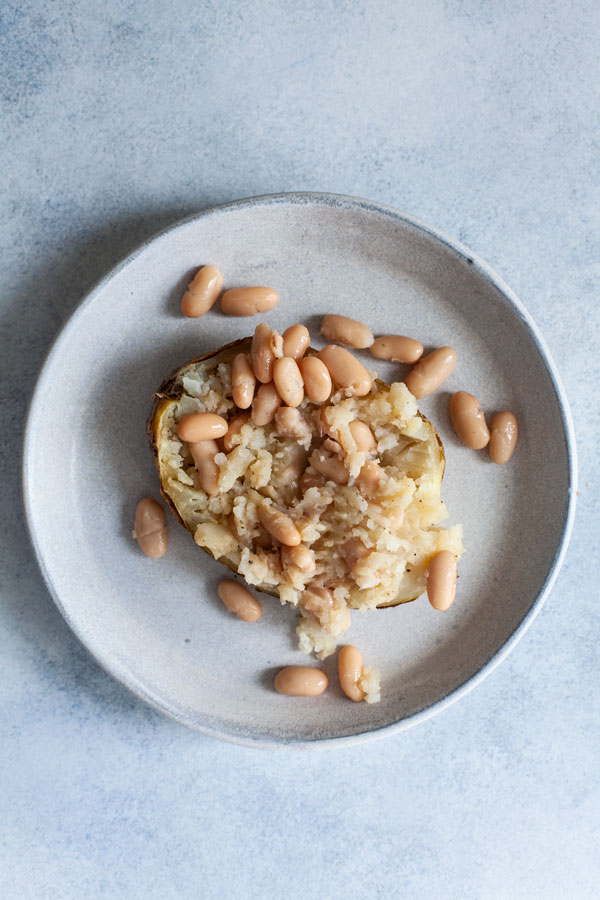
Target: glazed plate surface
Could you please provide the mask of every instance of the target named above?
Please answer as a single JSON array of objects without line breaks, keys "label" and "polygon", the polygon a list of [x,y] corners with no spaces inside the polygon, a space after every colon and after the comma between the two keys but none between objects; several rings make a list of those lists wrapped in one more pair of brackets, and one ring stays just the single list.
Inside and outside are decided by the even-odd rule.
[{"label": "glazed plate surface", "polygon": [[[287,194],[241,201],[189,218],[152,239],[108,275],[85,299],[58,336],[41,374],[30,409],[24,453],[24,503],[36,554],[51,593],[70,626],[103,667],[155,708],[206,734],[253,745],[275,747],[338,744],[401,730],[459,698],[504,658],[539,609],[557,574],[571,529],[575,490],[575,454],[570,417],[560,382],[540,336],[522,305],[489,266],[439,232],[391,209],[357,199],[324,194]],[[333,656],[321,664],[330,677],[331,688],[319,698],[288,698],[272,690],[273,673],[283,665],[312,663],[296,648],[296,612],[263,595],[263,619],[251,626],[229,616],[217,597],[216,584],[229,573],[197,548],[190,536],[169,513],[170,549],[161,561],[144,558],[131,536],[134,509],[141,496],[159,497],[158,480],[144,432],[153,392],[174,367],[251,332],[263,319],[280,332],[295,321],[308,325],[314,347],[325,345],[318,333],[321,316],[334,311],[366,321],[376,335],[393,332],[417,337],[428,348],[451,343],[459,354],[456,370],[440,391],[419,403],[442,437],[448,461],[441,493],[450,511],[449,524],[463,523],[465,543],[456,601],[447,613],[434,612],[424,596],[412,604],[356,615],[348,637],[382,673],[383,699],[378,705],[353,704],[340,693]],[[198,320],[183,319],[178,303],[194,269],[210,262],[223,270],[226,287],[262,283],[278,290],[281,301],[271,313],[244,319],[224,317],[216,308]],[[486,411],[513,409],[520,423],[519,445],[508,466],[494,466],[486,453],[467,450],[453,435],[447,413],[449,395],[460,388],[476,394]],[[407,368],[374,360],[365,351],[358,354],[387,381],[401,380]]]}]

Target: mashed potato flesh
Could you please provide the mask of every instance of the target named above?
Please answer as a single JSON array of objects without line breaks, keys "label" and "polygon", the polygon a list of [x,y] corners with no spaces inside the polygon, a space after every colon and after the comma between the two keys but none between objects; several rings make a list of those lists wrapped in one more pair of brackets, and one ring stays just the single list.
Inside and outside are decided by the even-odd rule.
[{"label": "mashed potato flesh", "polygon": [[[219,494],[210,497],[203,491],[187,445],[177,438],[177,422],[192,412],[214,412],[229,419],[238,412],[231,397],[230,363],[207,360],[187,367],[175,387],[183,391],[162,416],[156,440],[164,492],[168,494],[199,545],[238,571],[248,584],[279,595],[280,601],[299,608],[301,614],[297,630],[301,649],[324,658],[333,652],[350,623],[350,610],[372,609],[400,598],[413,599],[425,590],[425,573],[430,556],[446,548],[459,558],[463,551],[461,526],[439,527],[448,514],[440,495],[443,464],[437,437],[430,423],[418,415],[416,401],[404,384],[374,382],[372,391],[365,398],[349,397],[339,391],[322,405],[304,399],[296,414],[284,407],[271,424],[259,428],[248,421],[242,428],[230,453],[220,452],[214,457],[220,471]],[[273,503],[293,519],[305,546],[313,553],[314,567],[308,572],[282,561],[281,547],[262,529],[257,512],[264,503]],[[348,484],[325,480],[309,463],[313,451],[343,461]],[[369,425],[377,446],[368,452],[358,450],[348,425],[356,418]],[[373,494],[361,487],[359,472],[368,461],[377,462],[383,473]],[[378,699],[378,680],[366,679],[369,697]]]}]

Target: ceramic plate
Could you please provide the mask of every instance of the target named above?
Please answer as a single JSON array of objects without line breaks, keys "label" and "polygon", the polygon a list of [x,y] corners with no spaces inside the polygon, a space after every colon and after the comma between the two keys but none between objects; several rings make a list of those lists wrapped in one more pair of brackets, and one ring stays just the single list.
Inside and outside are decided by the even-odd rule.
[{"label": "ceramic plate", "polygon": [[[404,729],[461,696],[508,653],[549,592],[565,551],[574,508],[575,458],[570,416],[558,376],[531,318],[507,286],[469,250],[427,226],[386,207],[351,198],[322,194],[285,194],[241,201],[194,216],[158,235],[123,262],[89,294],[60,333],[43,368],[30,409],[24,455],[25,504],[32,539],[47,585],[69,625],[105,669],[155,708],[209,735],[261,746],[311,746],[318,742],[342,743]],[[416,336],[429,348],[451,342],[460,360],[448,383],[420,406],[437,427],[446,448],[447,466],[442,492],[453,522],[463,522],[465,547],[456,602],[446,614],[433,611],[426,599],[355,617],[349,637],[382,672],[383,700],[376,705],[350,703],[338,690],[334,656],[324,662],[332,687],[316,699],[282,697],[271,689],[277,667],[310,662],[296,647],[294,611],[265,596],[262,621],[249,626],[228,615],[216,595],[216,584],[228,572],[198,549],[189,534],[170,517],[170,549],[161,561],[144,558],[131,536],[134,507],[143,495],[159,497],[157,477],[144,432],[153,392],[174,367],[252,331],[261,318],[280,331],[293,322],[305,322],[319,347],[319,317],[332,311],[365,320],[376,334],[394,332]],[[179,300],[194,268],[209,262],[222,268],[227,285],[268,284],[280,293],[280,303],[270,314],[249,319],[228,318],[214,310],[196,321],[181,317]],[[467,450],[453,435],[447,415],[448,395],[461,388],[474,392],[487,411],[513,409],[521,425],[518,449],[508,466],[494,466],[486,453]],[[374,361],[385,380],[402,379],[404,368]]]}]

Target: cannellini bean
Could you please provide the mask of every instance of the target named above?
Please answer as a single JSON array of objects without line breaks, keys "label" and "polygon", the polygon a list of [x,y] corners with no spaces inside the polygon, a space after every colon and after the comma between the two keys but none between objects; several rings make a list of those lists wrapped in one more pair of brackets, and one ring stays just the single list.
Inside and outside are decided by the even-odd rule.
[{"label": "cannellini bean", "polygon": [[317,696],[324,692],[328,685],[328,678],[324,672],[314,667],[290,666],[279,671],[275,678],[274,683],[275,690],[281,694],[293,696]]},{"label": "cannellini bean", "polygon": [[340,485],[347,484],[349,479],[349,474],[342,460],[339,456],[331,456],[325,452],[319,449],[315,449],[311,455],[310,460],[310,465],[318,472],[325,476],[326,479],[334,482]]},{"label": "cannellini bean", "polygon": [[278,302],[278,294],[270,288],[262,286],[253,286],[255,287],[237,288],[226,291],[221,298],[221,309],[228,316],[246,317],[265,312],[273,308]]},{"label": "cannellini bean", "polygon": [[315,571],[316,565],[313,552],[303,544],[295,546],[282,546],[281,551],[281,555],[282,561],[285,567],[294,566],[304,572],[311,573]]},{"label": "cannellini bean", "polygon": [[357,450],[363,452],[371,450],[375,448],[376,442],[372,432],[368,425],[360,420],[354,420],[349,424],[349,429],[356,444]]},{"label": "cannellini bean", "polygon": [[228,427],[227,421],[222,417],[213,413],[192,413],[182,418],[178,424],[177,433],[180,440],[190,443],[194,443],[202,441],[221,438],[227,433]]},{"label": "cannellini bean", "polygon": [[201,487],[209,495],[216,495],[219,491],[218,483],[220,472],[219,468],[214,461],[215,455],[219,452],[219,448],[215,440],[205,440],[197,442],[190,443],[189,447],[198,474]]},{"label": "cannellini bean", "polygon": [[283,356],[290,357],[298,361],[303,357],[310,344],[310,335],[308,329],[304,326],[300,324],[289,326],[283,333]]},{"label": "cannellini bean", "polygon": [[301,543],[301,536],[292,519],[274,506],[270,504],[266,504],[259,507],[258,512],[259,519],[266,531],[282,544],[292,547]]},{"label": "cannellini bean", "polygon": [[434,555],[429,562],[427,577],[427,594],[431,605],[438,610],[445,611],[450,607],[455,597],[457,573],[457,564],[456,557],[449,550],[442,550]]},{"label": "cannellini bean", "polygon": [[312,402],[325,402],[329,397],[332,390],[332,383],[328,368],[322,360],[315,356],[304,357],[299,361],[299,365],[304,382],[304,387],[306,395]]},{"label": "cannellini bean", "polygon": [[247,354],[243,353],[238,353],[233,360],[231,373],[232,395],[233,399],[237,407],[241,409],[246,409],[250,407],[254,394],[256,382],[256,378],[253,371]]},{"label": "cannellini bean", "polygon": [[471,393],[460,391],[452,395],[449,402],[449,413],[455,432],[462,442],[472,449],[480,450],[489,443],[490,435],[485,419],[485,415],[477,399]]},{"label": "cannellini bean", "polygon": [[239,441],[234,444],[233,438],[239,436],[242,428],[250,421],[250,412],[243,412],[229,420],[227,433],[223,438],[223,448],[225,452],[229,453]]},{"label": "cannellini bean", "polygon": [[331,314],[324,317],[321,324],[321,332],[327,340],[350,347],[358,349],[364,349],[370,347],[374,340],[373,335],[369,329],[365,325],[358,321],[341,315],[333,315]]},{"label": "cannellini bean", "polygon": [[260,604],[245,587],[232,580],[223,580],[218,586],[218,595],[230,613],[234,613],[238,618],[245,622],[253,622],[258,620],[262,614],[262,608]]},{"label": "cannellini bean", "polygon": [[376,495],[383,472],[380,466],[375,461],[368,461],[362,467],[356,479],[356,483],[365,495],[370,498]]},{"label": "cannellini bean", "polygon": [[252,405],[251,419],[252,423],[258,426],[263,426],[270,423],[281,405],[281,398],[272,382],[267,384],[261,384],[254,398]]},{"label": "cannellini bean", "polygon": [[350,394],[357,396],[363,396],[369,393],[372,383],[371,376],[364,366],[348,351],[341,347],[333,345],[329,345],[319,352],[318,356],[326,365],[334,383],[345,389]]},{"label": "cannellini bean", "polygon": [[150,558],[161,558],[168,548],[168,539],[165,513],[163,507],[156,501],[150,498],[141,499],[136,508],[134,523],[134,535],[143,553]]},{"label": "cannellini bean", "polygon": [[363,665],[363,658],[359,649],[352,645],[346,645],[339,650],[338,657],[338,673],[341,687],[346,696],[350,699],[356,702],[362,701],[365,695],[364,691],[358,686],[358,682],[362,675]]},{"label": "cannellini bean", "polygon": [[449,346],[444,346],[421,358],[404,380],[407,387],[416,399],[421,399],[439,388],[452,372],[456,363],[456,354],[453,348]]},{"label": "cannellini bean", "polygon": [[490,427],[491,433],[489,448],[490,457],[494,463],[501,464],[507,463],[515,449],[518,436],[518,427],[516,418],[510,411],[503,411],[498,413],[492,418]]},{"label": "cannellini bean", "polygon": [[275,360],[273,367],[273,380],[279,394],[285,404],[290,407],[298,407],[304,398],[304,385],[301,373],[297,363],[294,359],[285,356]]},{"label": "cannellini bean", "polygon": [[200,268],[191,282],[181,301],[181,309],[184,316],[196,318],[205,314],[213,305],[221,292],[223,284],[223,276],[219,269],[211,265]]},{"label": "cannellini bean", "polygon": [[370,554],[371,552],[365,545],[361,539],[357,537],[353,537],[345,542],[342,553],[345,561],[350,573],[354,574],[355,569],[358,562]]},{"label": "cannellini bean", "polygon": [[262,383],[269,383],[272,379],[273,365],[276,358],[282,356],[282,338],[265,323],[258,323],[252,341],[250,357],[252,369],[258,381]]},{"label": "cannellini bean", "polygon": [[419,360],[423,352],[423,345],[419,342],[413,339],[403,336],[393,334],[377,337],[369,349],[371,354],[378,359],[390,360],[395,362],[413,364]]}]

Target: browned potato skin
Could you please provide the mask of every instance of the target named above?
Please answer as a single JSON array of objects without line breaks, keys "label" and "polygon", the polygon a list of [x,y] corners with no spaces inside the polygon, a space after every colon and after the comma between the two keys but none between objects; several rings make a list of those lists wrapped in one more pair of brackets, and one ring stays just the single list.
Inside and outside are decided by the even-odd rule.
[{"label": "browned potato skin", "polygon": [[[216,350],[194,359],[177,368],[166,378],[152,397],[153,402],[147,422],[147,436],[158,472],[161,494],[178,521],[192,534],[191,530],[184,522],[170,497],[164,490],[158,459],[157,436],[162,416],[170,404],[181,396],[182,390],[175,387],[177,379],[184,370],[200,362],[219,356],[221,362],[230,362],[239,352],[249,352],[252,341],[252,337],[246,337],[227,344]],[[416,599],[422,592],[414,595],[382,604],[377,609],[390,608]],[[442,476],[445,461],[443,445],[437,431],[431,426],[437,439],[442,467]],[[253,586],[255,590],[279,598],[278,591],[274,588],[261,588]],[[237,574],[235,567],[227,561],[219,559],[218,561]],[[309,348],[304,355],[318,355],[314,348]],[[373,384],[383,384],[382,380],[376,379]],[[205,548],[200,548],[210,555],[210,551]],[[424,415],[419,412],[420,417],[428,421]]]},{"label": "browned potato skin", "polygon": [[171,403],[179,399],[183,389],[174,387],[178,378],[182,372],[191,366],[217,356],[221,356],[221,361],[232,361],[237,353],[249,351],[252,341],[250,337],[237,340],[215,350],[194,359],[175,369],[162,383],[158,389],[152,396],[153,402],[147,422],[146,432],[150,447],[159,476],[161,494],[179,522],[187,529],[191,531],[181,517],[169,495],[163,489],[163,483],[158,460],[157,436],[162,416]]}]

